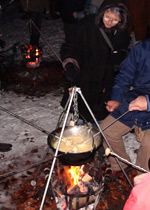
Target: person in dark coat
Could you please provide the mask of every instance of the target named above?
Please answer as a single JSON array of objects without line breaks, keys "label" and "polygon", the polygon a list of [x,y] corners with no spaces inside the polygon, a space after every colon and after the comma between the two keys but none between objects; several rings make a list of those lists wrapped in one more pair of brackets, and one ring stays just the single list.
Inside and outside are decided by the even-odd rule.
[{"label": "person in dark coat", "polygon": [[[67,79],[71,81],[66,90],[62,99],[61,104],[64,107],[68,97],[68,87],[75,85],[80,88],[88,104],[92,110],[95,116],[99,120],[103,120],[108,114],[108,113],[105,107],[105,101],[108,101],[114,78],[115,74],[115,66],[120,64],[123,59],[125,58],[126,54],[123,50],[127,50],[130,41],[130,37],[128,33],[127,27],[128,21],[128,13],[127,8],[123,0],[105,0],[100,9],[97,15],[89,15],[80,21],[77,29],[72,37],[62,45],[61,50],[61,56],[63,63],[63,67],[65,71],[65,75]],[[87,121],[92,122],[93,120],[82,99],[81,100],[79,96],[79,102],[78,100],[80,117]],[[103,36],[100,30],[101,28],[107,35],[112,44],[114,49],[113,52]]]},{"label": "person in dark coat", "polygon": [[86,0],[85,7],[84,5],[84,10],[79,12],[74,12],[73,14],[76,19],[80,19],[86,16],[87,15],[92,14],[96,14],[98,11],[100,7],[104,0]]},{"label": "person in dark coat", "polygon": [[58,9],[60,13],[60,16],[63,22],[64,27],[65,39],[67,40],[72,34],[76,30],[76,26],[78,21],[74,16],[73,13],[75,12],[79,12],[84,10],[84,5],[85,7],[86,0],[58,0]]},{"label": "person in dark coat", "polygon": [[44,11],[47,15],[49,12],[49,0],[29,0],[31,1],[25,0],[20,0],[21,2],[22,7],[25,12],[27,12],[28,16],[28,18],[32,20],[33,23],[31,23],[30,28],[30,45],[34,46],[35,47],[39,47],[40,31],[41,31],[42,15]]},{"label": "person in dark coat", "polygon": [[[101,125],[100,125],[102,129],[110,123],[127,112],[129,108],[130,112],[120,118],[119,120],[104,131],[105,136],[113,149],[115,153],[128,160],[130,159],[126,152],[122,138],[123,135],[129,132],[134,129],[139,132],[136,132],[136,139],[140,141],[141,145],[138,152],[136,164],[141,167],[149,171],[150,147],[150,97],[149,99],[150,93],[150,39],[147,39],[140,42],[133,47],[130,52],[127,58],[121,63],[120,68],[119,74],[116,76],[114,85],[112,89],[111,96],[111,100],[107,102],[107,110],[112,113],[105,118]],[[120,169],[115,159],[111,157],[109,159],[113,171],[112,176],[116,175]],[[123,168],[127,168],[127,165],[123,163]],[[104,148],[108,147],[104,141]],[[138,108],[137,107],[137,102],[139,103]],[[147,98],[147,103],[145,102]],[[146,110],[144,111],[145,106]]]}]

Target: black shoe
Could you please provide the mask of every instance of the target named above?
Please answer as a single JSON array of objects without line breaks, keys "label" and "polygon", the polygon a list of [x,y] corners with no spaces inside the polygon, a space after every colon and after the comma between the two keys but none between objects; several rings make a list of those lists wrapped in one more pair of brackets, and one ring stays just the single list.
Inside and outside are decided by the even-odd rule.
[{"label": "black shoe", "polygon": [[12,148],[12,144],[2,143],[0,143],[0,152],[7,152],[11,150]]}]

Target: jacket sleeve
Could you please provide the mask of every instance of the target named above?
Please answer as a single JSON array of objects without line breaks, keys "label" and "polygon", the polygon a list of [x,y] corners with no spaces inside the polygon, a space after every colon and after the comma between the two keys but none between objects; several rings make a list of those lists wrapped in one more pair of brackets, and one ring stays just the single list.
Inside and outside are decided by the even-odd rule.
[{"label": "jacket sleeve", "polygon": [[147,105],[147,111],[150,112],[150,95],[146,95]]},{"label": "jacket sleeve", "polygon": [[150,193],[149,195],[150,187],[149,183],[150,181],[150,173],[147,173],[143,178],[139,184],[135,185],[130,194],[129,197],[126,202],[124,206],[123,210],[129,210],[133,209],[131,210],[144,209],[149,209],[150,203]]},{"label": "jacket sleeve", "polygon": [[66,43],[62,44],[60,52],[62,61],[63,61],[69,58],[69,59],[71,58],[77,61],[79,65],[80,66],[82,62],[83,54],[83,42],[84,44],[83,37],[82,24],[76,24],[75,28],[74,28],[72,36],[68,37],[68,39],[64,42]]},{"label": "jacket sleeve", "polygon": [[138,54],[137,47],[133,47],[135,48],[132,48],[127,58],[122,62],[120,66],[120,70],[118,74],[115,79],[113,88],[112,89],[111,96],[111,100],[117,101],[121,103],[124,97],[130,89],[133,84],[134,86],[134,80],[136,75],[137,61],[136,59],[138,59],[137,56]]}]

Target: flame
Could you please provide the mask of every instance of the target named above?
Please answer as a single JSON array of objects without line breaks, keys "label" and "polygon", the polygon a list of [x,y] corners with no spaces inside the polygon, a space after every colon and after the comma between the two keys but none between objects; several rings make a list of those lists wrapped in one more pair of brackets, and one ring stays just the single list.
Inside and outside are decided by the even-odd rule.
[{"label": "flame", "polygon": [[34,57],[35,61],[28,61],[28,65],[31,66],[37,66],[38,68],[39,64],[39,59],[40,51],[37,47],[35,50],[32,45],[27,46],[25,47],[27,48],[25,57],[27,60],[31,59],[31,53],[34,53],[32,52],[34,49],[35,52],[35,59]]},{"label": "flame", "polygon": [[33,48],[32,45],[26,46],[27,49],[27,53],[26,58],[29,59],[30,59],[30,52],[31,52]]},{"label": "flame", "polygon": [[70,189],[77,185],[79,187],[81,192],[85,192],[85,190],[81,184],[80,180],[81,180],[84,174],[84,173],[83,169],[84,165],[80,166],[70,166],[69,168],[65,167],[65,171],[66,175],[65,178],[67,178],[67,184],[68,188],[67,191],[68,193]]},{"label": "flame", "polygon": [[39,54],[39,50],[40,49],[36,48],[36,52],[35,55],[38,56]]}]

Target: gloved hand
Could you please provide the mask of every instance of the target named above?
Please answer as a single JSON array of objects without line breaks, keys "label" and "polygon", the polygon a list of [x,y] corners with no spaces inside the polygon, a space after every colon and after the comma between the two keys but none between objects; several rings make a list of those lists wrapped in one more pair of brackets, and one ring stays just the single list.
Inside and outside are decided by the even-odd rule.
[{"label": "gloved hand", "polygon": [[79,77],[80,69],[72,63],[68,63],[67,65],[66,63],[65,70],[65,76],[66,80],[70,81],[73,85],[73,82],[75,85],[78,75]]}]

